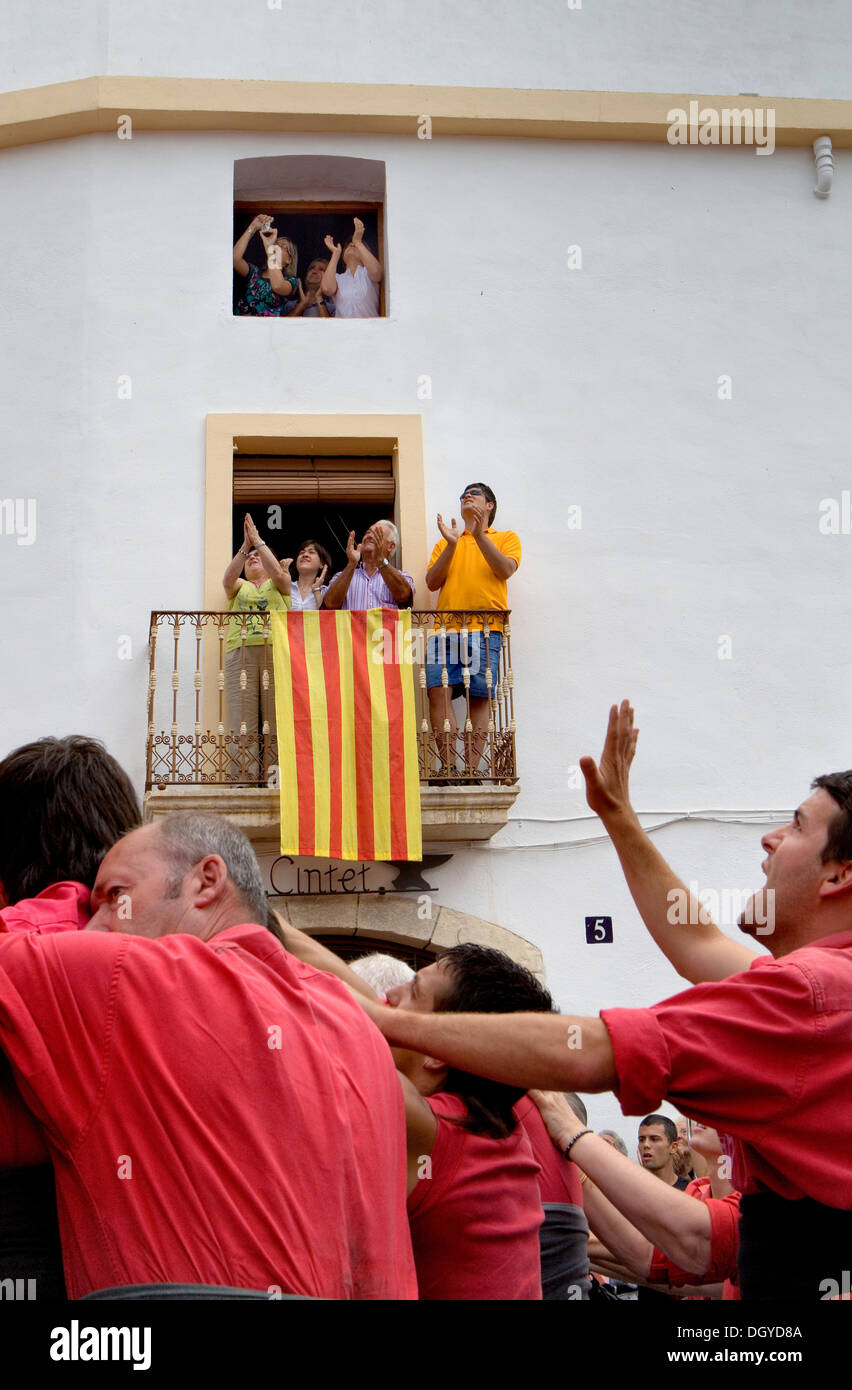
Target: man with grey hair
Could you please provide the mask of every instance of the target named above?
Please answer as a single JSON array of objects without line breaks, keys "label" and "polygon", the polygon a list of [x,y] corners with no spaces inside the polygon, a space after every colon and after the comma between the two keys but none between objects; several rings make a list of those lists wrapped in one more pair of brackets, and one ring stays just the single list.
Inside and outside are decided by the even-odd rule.
[{"label": "man with grey hair", "polygon": [[388,991],[395,986],[408,983],[414,978],[415,972],[403,961],[386,953],[374,952],[351,961],[351,967],[375,992],[380,999],[386,998]]},{"label": "man with grey hair", "polygon": [[410,574],[397,568],[399,557],[399,532],[392,521],[380,520],[373,524],[366,532],[359,547],[354,544],[354,531],[349,533],[346,550],[347,567],[334,575],[323,599],[323,608],[359,610],[386,607],[406,608],[413,604],[414,582]]},{"label": "man with grey hair", "polygon": [[340,1299],[417,1297],[406,1211],[405,1107],[386,1043],[342,982],[295,959],[267,928],[267,908],[257,861],[242,831],[216,817],[176,816],[127,834],[105,855],[94,884],[89,928],[52,934],[0,934],[0,1042],[27,1110],[0,1099],[0,1167],[29,1161],[39,1138],[54,1164],[67,1288],[70,1299],[121,1285],[185,1285],[225,1289]]}]

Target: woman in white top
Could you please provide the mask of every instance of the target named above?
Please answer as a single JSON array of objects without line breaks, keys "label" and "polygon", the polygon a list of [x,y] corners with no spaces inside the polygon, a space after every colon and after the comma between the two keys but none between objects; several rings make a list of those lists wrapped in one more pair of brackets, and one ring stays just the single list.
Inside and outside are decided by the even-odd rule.
[{"label": "woman in white top", "polygon": [[306,540],[299,548],[294,564],[296,573],[290,591],[292,611],[321,609],[323,597],[328,587],[324,582],[331,565],[331,556],[323,546],[312,540]]},{"label": "woman in white top", "polygon": [[[322,294],[334,298],[336,318],[360,318],[379,316],[380,294],[379,288],[383,273],[382,265],[363,242],[364,223],[355,216],[353,239],[343,248],[329,235],[325,237],[325,244],[331,253],[331,259],[323,274],[321,285]],[[345,270],[338,274],[337,268],[342,255]]]}]

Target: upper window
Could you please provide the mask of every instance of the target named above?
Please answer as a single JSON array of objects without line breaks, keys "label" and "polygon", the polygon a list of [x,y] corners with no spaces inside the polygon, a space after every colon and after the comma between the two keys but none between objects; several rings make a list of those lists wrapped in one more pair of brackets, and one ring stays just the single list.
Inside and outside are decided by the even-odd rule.
[{"label": "upper window", "polygon": [[386,316],[387,297],[384,213],[385,169],[383,161],[331,156],[279,156],[235,161],[234,188],[234,313],[241,316],[292,318],[371,318]]}]

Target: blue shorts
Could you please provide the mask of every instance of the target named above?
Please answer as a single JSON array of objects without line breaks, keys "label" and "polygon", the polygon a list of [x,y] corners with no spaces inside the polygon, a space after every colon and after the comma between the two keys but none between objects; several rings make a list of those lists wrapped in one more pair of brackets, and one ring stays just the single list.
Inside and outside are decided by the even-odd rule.
[{"label": "blue shorts", "polygon": [[[490,666],[492,676],[490,698],[495,695],[502,638],[502,633],[488,633],[488,649],[486,654],[486,641],[484,632],[476,631],[467,634],[467,662],[470,672],[470,695],[474,698],[488,698],[489,692],[486,680],[486,670]],[[451,699],[464,694],[463,665],[461,658],[464,654],[459,631],[447,631],[445,642],[446,668]],[[434,633],[427,641],[426,666],[427,689],[442,686],[441,637]]]}]

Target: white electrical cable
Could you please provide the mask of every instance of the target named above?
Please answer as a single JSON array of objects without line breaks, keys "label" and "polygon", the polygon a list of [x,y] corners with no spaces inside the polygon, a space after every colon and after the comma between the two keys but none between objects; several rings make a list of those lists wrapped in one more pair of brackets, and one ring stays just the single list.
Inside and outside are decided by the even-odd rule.
[{"label": "white electrical cable", "polygon": [[[663,815],[667,818],[651,826],[643,825],[643,829],[650,835],[668,826],[689,821],[729,824],[785,824],[790,820],[791,812],[785,811],[720,812],[707,810],[687,812],[645,812],[646,815]],[[469,842],[468,848],[490,853],[533,849],[566,848],[581,847],[610,841],[609,835],[604,833],[598,835],[544,842],[520,842],[499,845],[478,841]],[[570,818],[520,817],[511,818],[507,824],[521,824],[525,821],[536,823],[554,823],[569,824],[573,821],[596,820],[594,815]]]}]

